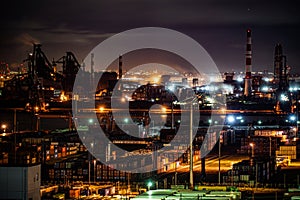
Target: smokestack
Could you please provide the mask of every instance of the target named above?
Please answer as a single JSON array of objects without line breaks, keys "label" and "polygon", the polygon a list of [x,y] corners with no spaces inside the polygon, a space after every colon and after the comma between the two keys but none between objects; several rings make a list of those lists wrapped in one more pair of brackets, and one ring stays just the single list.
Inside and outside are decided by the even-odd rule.
[{"label": "smokestack", "polygon": [[245,96],[249,96],[251,95],[252,87],[252,80],[251,76],[252,68],[252,42],[251,33],[251,29],[247,29],[247,38],[246,55],[246,63],[245,70],[246,68],[245,83],[244,94]]},{"label": "smokestack", "polygon": [[274,79],[277,84],[279,84],[282,74],[283,69],[282,52],[282,48],[281,44],[277,44],[275,47],[274,62]]},{"label": "smokestack", "polygon": [[122,55],[120,55],[119,58],[119,68],[118,79],[121,79],[122,77]]},{"label": "smokestack", "polygon": [[283,55],[283,49],[281,44],[277,44],[275,47],[274,62],[274,79],[276,84],[278,84],[278,89],[282,91],[287,90],[288,86],[287,70],[286,57],[287,56]]},{"label": "smokestack", "polygon": [[91,53],[91,84],[93,87],[94,83],[94,53]]}]

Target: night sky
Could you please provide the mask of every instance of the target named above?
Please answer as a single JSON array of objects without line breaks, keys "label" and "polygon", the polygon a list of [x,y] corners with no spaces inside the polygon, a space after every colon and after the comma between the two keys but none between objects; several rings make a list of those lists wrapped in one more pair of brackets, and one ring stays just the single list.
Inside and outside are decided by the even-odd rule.
[{"label": "night sky", "polygon": [[247,27],[252,29],[253,55],[253,71],[265,69],[272,71],[273,67],[274,48],[277,43],[281,43],[288,60],[288,64],[292,67],[292,72],[300,72],[300,19],[298,1],[256,0],[145,0],[86,0],[82,1],[70,0],[32,0],[22,1],[12,0],[10,1],[2,1],[0,16],[0,60],[9,63],[21,63],[32,49],[32,43],[40,43],[49,60],[58,59],[64,55],[66,51],[72,51],[81,62],[90,51],[103,40],[112,35],[133,28],[153,26],[173,29],[181,32],[191,37],[200,43],[208,52],[222,71],[234,70],[243,71],[245,63],[244,58]]}]

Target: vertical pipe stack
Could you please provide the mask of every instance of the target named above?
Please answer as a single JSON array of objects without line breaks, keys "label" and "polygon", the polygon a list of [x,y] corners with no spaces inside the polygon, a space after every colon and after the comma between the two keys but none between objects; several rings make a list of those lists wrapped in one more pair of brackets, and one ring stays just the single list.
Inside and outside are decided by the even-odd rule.
[{"label": "vertical pipe stack", "polygon": [[95,85],[94,84],[94,53],[91,53],[91,86]]},{"label": "vertical pipe stack", "polygon": [[118,79],[121,79],[122,77],[122,55],[120,55],[119,58],[119,68]]},{"label": "vertical pipe stack", "polygon": [[252,80],[251,76],[252,66],[252,45],[251,30],[249,29],[247,29],[247,38],[246,55],[246,65],[245,70],[246,68],[245,83],[244,94],[245,96],[249,96],[251,95],[252,87]]},{"label": "vertical pipe stack", "polygon": [[274,78],[276,83],[279,84],[279,83],[282,78],[283,65],[282,56],[282,46],[279,44],[278,43],[275,47],[274,60]]},{"label": "vertical pipe stack", "polygon": [[278,83],[278,89],[279,91],[283,91],[288,90],[288,83],[287,70],[286,57],[287,56],[283,55],[283,49],[281,44],[277,44],[275,47],[274,64],[274,78],[277,85]]}]

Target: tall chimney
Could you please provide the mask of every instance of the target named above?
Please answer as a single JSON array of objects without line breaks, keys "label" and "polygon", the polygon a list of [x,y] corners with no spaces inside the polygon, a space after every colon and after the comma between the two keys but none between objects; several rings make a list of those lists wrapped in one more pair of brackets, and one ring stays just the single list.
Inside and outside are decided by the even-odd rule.
[{"label": "tall chimney", "polygon": [[282,46],[279,44],[278,43],[275,47],[274,62],[274,78],[277,84],[279,84],[281,79],[282,79],[283,64],[282,57]]},{"label": "tall chimney", "polygon": [[122,55],[120,55],[119,58],[119,68],[118,79],[121,79],[122,77]]},{"label": "tall chimney", "polygon": [[93,87],[94,83],[94,53],[91,53],[91,84]]},{"label": "tall chimney", "polygon": [[274,64],[274,79],[276,84],[278,84],[278,89],[282,91],[287,90],[288,88],[287,70],[286,57],[287,56],[283,55],[283,49],[281,44],[277,44],[275,47]]},{"label": "tall chimney", "polygon": [[245,96],[249,96],[251,95],[252,87],[252,80],[251,76],[252,68],[252,42],[251,33],[251,29],[247,29],[247,38],[246,55],[246,64],[245,71],[246,69],[245,82],[244,94]]}]

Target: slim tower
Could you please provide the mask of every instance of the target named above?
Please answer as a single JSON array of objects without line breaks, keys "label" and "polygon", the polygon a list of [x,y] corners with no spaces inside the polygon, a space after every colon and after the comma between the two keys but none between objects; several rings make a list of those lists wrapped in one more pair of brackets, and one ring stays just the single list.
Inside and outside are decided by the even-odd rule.
[{"label": "slim tower", "polygon": [[288,89],[287,66],[286,61],[286,57],[287,56],[283,55],[283,49],[281,44],[277,44],[275,47],[274,64],[274,78],[277,85],[278,83],[278,89],[282,91],[286,90]]},{"label": "slim tower", "polygon": [[119,58],[119,68],[118,79],[121,79],[122,77],[122,55],[120,55]]},{"label": "slim tower", "polygon": [[91,79],[91,86],[95,85],[94,84],[94,53],[91,53],[91,77],[90,75]]},{"label": "slim tower", "polygon": [[247,37],[246,54],[246,62],[245,71],[246,69],[245,82],[244,94],[245,96],[249,96],[251,95],[252,87],[252,80],[251,76],[252,66],[252,42],[251,33],[251,29],[247,29]]}]

